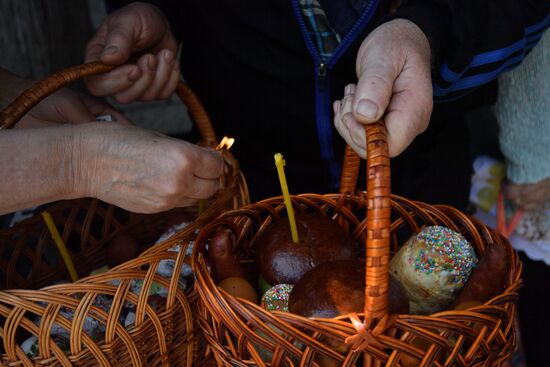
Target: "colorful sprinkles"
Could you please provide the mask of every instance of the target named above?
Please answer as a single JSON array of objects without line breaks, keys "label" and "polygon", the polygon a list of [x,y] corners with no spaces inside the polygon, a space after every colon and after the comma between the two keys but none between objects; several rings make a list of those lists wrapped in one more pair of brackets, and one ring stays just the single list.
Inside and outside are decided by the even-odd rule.
[{"label": "colorful sprinkles", "polygon": [[269,311],[280,311],[289,312],[288,305],[289,296],[291,291],[292,291],[293,285],[289,284],[278,284],[266,291],[262,298],[261,303],[261,307]]},{"label": "colorful sprinkles", "polygon": [[474,250],[468,241],[459,233],[445,227],[439,226],[430,226],[425,228],[420,232],[416,236],[413,243],[423,242],[424,248],[419,250],[414,257],[410,256],[408,260],[409,264],[413,265],[415,270],[422,273],[439,277],[442,272],[448,273],[448,283],[454,283],[459,286],[464,285],[468,279],[471,272],[477,263],[477,259]]}]

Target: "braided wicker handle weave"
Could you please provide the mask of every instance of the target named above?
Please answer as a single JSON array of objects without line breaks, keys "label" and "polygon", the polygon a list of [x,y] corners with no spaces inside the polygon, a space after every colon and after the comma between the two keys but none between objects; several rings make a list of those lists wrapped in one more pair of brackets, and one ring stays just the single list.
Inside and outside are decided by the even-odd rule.
[{"label": "braided wicker handle weave", "polygon": [[[75,81],[88,76],[104,73],[112,70],[115,66],[103,64],[99,62],[91,62],[66,69],[51,75],[26,90],[0,112],[0,129],[12,129],[22,117],[41,101],[49,95]],[[209,146],[215,146],[217,141],[212,124],[205,109],[191,89],[184,83],[180,81],[177,87],[177,93],[180,98],[187,107],[198,129],[200,135],[204,142]]]},{"label": "braided wicker handle weave", "polygon": [[[389,276],[390,247],[391,203],[390,197],[391,193],[390,185],[391,181],[390,162],[387,140],[387,133],[384,123],[380,121],[373,124],[366,125],[367,155],[367,173],[366,177],[367,215],[366,265],[365,314],[367,321],[381,320],[388,312]],[[360,157],[347,145],[344,159],[340,191],[346,193],[355,191],[360,165]]]}]

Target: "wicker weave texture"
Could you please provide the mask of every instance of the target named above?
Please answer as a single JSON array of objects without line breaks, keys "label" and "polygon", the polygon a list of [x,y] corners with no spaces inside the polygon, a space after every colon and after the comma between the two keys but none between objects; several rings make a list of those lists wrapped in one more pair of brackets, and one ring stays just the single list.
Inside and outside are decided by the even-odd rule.
[{"label": "wicker weave texture", "polygon": [[[139,257],[105,273],[84,278],[75,283],[50,285],[69,277],[41,217],[37,215],[8,229],[0,231],[0,279],[2,283],[0,294],[0,364],[14,366],[199,366],[211,364],[204,339],[196,321],[198,295],[191,287],[185,292],[181,286],[181,272],[184,267],[190,268],[189,245],[193,242],[197,229],[225,210],[236,208],[249,203],[248,190],[237,161],[229,151],[222,151],[227,166],[221,178],[222,189],[216,196],[208,200],[200,214],[198,207],[179,209],[155,215],[137,215],[93,199],[70,200],[53,204],[48,208],[69,250],[72,259],[80,276],[86,276],[92,270],[105,264],[106,247],[111,239],[121,232],[131,232],[142,245],[157,239],[152,236],[178,213],[183,211],[196,220],[180,232],[177,240],[168,240],[157,244]],[[0,113],[0,128],[12,128],[23,115],[48,95],[80,78],[109,71],[113,67],[97,63],[90,63],[65,70],[46,78],[24,92]],[[181,82],[176,90],[194,119],[202,139],[201,145],[215,147],[218,142],[208,115],[193,92]],[[21,343],[32,336],[37,337],[38,354],[31,358],[21,349]],[[126,328],[122,319],[122,308],[133,308],[136,319]],[[60,346],[60,342],[51,336],[54,329],[68,335],[66,345]],[[174,267],[171,273],[159,275],[157,268],[167,263]],[[159,304],[150,293],[153,287],[166,295]],[[86,325],[95,324],[99,332],[92,335]]]},{"label": "wicker weave texture", "polygon": [[[235,238],[234,251],[244,265],[254,268],[254,241],[274,222],[286,215],[282,197],[271,198],[224,214],[201,229],[193,254],[193,267],[197,281],[196,286],[200,296],[200,324],[219,364],[226,366],[365,366],[373,367],[449,366],[501,366],[515,348],[516,336],[514,325],[518,289],[520,285],[521,263],[507,240],[481,223],[451,207],[430,205],[390,195],[389,180],[389,162],[384,128],[379,124],[368,130],[367,192],[320,195],[312,194],[294,195],[292,199],[295,212],[321,213],[333,219],[346,230],[352,240],[366,245],[366,282],[365,313],[358,315],[346,315],[333,319],[305,318],[291,313],[267,311],[255,304],[235,298],[216,286],[208,267],[207,245],[220,228],[230,228]],[[481,305],[463,310],[448,310],[427,316],[413,315],[387,315],[387,288],[389,259],[407,239],[429,225],[445,226],[464,235],[480,256],[488,246],[502,246],[511,261],[505,290],[499,295]],[[348,190],[354,187],[353,181],[357,178],[357,158],[350,155],[351,161],[344,164],[343,186]],[[349,174],[350,167],[355,173]]]}]

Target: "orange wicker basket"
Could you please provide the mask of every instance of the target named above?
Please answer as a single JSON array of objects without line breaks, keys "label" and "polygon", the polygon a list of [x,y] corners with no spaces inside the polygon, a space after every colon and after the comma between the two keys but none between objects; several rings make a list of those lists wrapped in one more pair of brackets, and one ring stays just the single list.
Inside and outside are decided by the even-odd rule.
[{"label": "orange wicker basket", "polygon": [[[111,239],[121,232],[133,234],[143,244],[156,240],[175,216],[182,214],[195,220],[180,232],[177,241],[169,239],[156,245],[167,251],[139,257],[101,274],[86,277],[74,283],[51,285],[70,277],[41,217],[36,215],[8,229],[0,230],[0,290],[0,346],[0,365],[19,366],[153,366],[160,365],[187,366],[208,365],[207,346],[198,327],[194,321],[198,296],[190,286],[183,290],[182,283],[193,279],[180,276],[185,266],[190,274],[190,251],[187,247],[196,234],[197,229],[222,211],[237,208],[249,202],[248,189],[237,162],[229,152],[223,151],[227,167],[222,178],[222,190],[206,204],[200,215],[197,207],[182,208],[154,215],[135,214],[94,199],[81,199],[54,203],[48,208],[81,277],[106,264],[106,249]],[[71,82],[86,76],[109,71],[112,67],[98,63],[90,63],[71,68],[52,75],[26,91],[0,113],[0,128],[12,128],[22,116],[45,97]],[[202,138],[201,144],[214,147],[218,143],[209,117],[193,92],[181,81],[176,92],[186,105]],[[23,349],[23,342],[33,340],[35,349],[32,354]],[[160,298],[152,295],[153,289],[162,294]],[[61,341],[53,335],[61,334],[66,338]],[[169,271],[157,271],[167,264]],[[135,317],[128,321],[129,309]]]},{"label": "orange wicker basket", "polygon": [[[253,269],[254,240],[279,218],[286,214],[282,197],[272,198],[223,214],[202,228],[196,241],[193,254],[193,268],[200,297],[200,324],[215,355],[218,365],[231,366],[392,366],[501,366],[514,349],[516,334],[514,323],[521,268],[517,255],[505,238],[473,219],[448,206],[429,205],[390,195],[390,173],[386,131],[382,122],[367,127],[368,156],[367,165],[367,191],[354,193],[359,167],[359,159],[348,146],[342,179],[342,193],[322,195],[304,194],[291,196],[294,211],[322,213],[337,221],[347,232],[353,240],[366,244],[366,281],[364,313],[344,315],[336,318],[306,318],[292,313],[276,311],[269,312],[255,304],[232,296],[216,286],[208,267],[207,244],[220,228],[229,229],[234,235],[234,252],[241,262]],[[505,289],[502,293],[483,304],[463,310],[449,310],[426,316],[401,314],[387,315],[389,258],[399,247],[398,237],[414,235],[425,225],[442,225],[459,232],[469,240],[479,256],[489,245],[503,247],[511,262]]]}]

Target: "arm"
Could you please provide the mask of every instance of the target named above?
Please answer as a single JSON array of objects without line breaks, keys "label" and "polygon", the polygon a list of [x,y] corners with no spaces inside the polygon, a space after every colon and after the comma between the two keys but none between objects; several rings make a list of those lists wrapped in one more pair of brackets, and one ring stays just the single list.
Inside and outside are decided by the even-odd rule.
[{"label": "arm", "polygon": [[221,174],[224,166],[222,157],[218,152],[136,127],[113,123],[102,122],[41,128],[0,131],[0,214],[56,200],[86,197],[95,197],[133,212],[154,213],[177,207],[193,205],[200,199],[212,196],[219,188],[218,178]]},{"label": "arm", "polygon": [[550,106],[550,94],[546,91],[550,81],[550,33],[546,33],[539,44],[526,61],[522,65],[511,72],[504,75],[499,79],[499,93],[498,100],[494,107],[494,111],[499,125],[499,141],[501,150],[506,160],[508,183],[505,187],[505,191],[514,204],[527,210],[549,207],[550,203],[550,121],[547,110]]},{"label": "arm", "polygon": [[0,189],[0,214],[4,214],[14,211],[57,200],[74,198],[79,196],[74,189],[74,181],[71,171],[73,129],[69,126],[58,126],[45,129],[30,129],[4,130],[0,131]]}]

